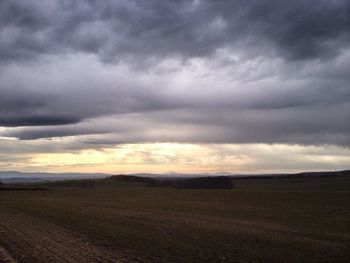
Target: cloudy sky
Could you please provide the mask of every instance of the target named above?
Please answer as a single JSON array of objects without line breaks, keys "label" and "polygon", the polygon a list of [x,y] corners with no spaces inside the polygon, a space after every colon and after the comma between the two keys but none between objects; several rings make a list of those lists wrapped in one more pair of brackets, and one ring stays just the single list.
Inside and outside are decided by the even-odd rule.
[{"label": "cloudy sky", "polygon": [[350,168],[350,2],[346,0],[212,0],[77,0],[0,0],[0,170],[68,172],[132,172],[229,172],[246,173],[269,172],[292,172],[308,170],[337,170]]}]

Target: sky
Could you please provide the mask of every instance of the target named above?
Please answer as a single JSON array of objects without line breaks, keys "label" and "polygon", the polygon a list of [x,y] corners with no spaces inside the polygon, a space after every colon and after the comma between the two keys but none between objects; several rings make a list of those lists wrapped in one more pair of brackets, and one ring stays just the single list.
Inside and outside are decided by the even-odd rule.
[{"label": "sky", "polygon": [[139,172],[172,173],[268,173],[350,169],[350,2],[346,0],[214,0],[81,0],[77,1],[59,0],[0,0],[0,170],[70,172],[134,173]]}]

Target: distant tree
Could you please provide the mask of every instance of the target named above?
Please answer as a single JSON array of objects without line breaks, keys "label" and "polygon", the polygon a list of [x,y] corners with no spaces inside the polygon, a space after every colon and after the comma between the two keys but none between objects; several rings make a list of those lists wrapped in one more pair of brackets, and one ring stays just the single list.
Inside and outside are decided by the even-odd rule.
[{"label": "distant tree", "polygon": [[109,179],[110,180],[121,182],[129,182],[142,183],[146,183],[148,184],[153,183],[154,179],[147,177],[136,176],[124,175],[112,175],[114,176],[110,176]]},{"label": "distant tree", "polygon": [[233,189],[234,187],[233,181],[230,177],[222,176],[220,177],[204,177],[184,179],[180,179],[158,180],[154,180],[151,184],[150,182],[149,186],[158,187],[170,187],[182,189]]}]

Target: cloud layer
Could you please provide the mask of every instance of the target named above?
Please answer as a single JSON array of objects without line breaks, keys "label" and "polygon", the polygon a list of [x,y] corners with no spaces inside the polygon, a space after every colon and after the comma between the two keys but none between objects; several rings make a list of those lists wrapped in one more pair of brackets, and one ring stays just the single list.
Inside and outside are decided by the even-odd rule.
[{"label": "cloud layer", "polygon": [[104,60],[119,60],[132,57],[139,62],[139,57],[158,58],[176,55],[183,57],[207,56],[222,48],[251,48],[256,54],[260,52],[263,46],[289,59],[302,59],[329,57],[337,54],[340,49],[348,47],[350,22],[349,16],[350,4],[347,0],[317,1],[300,0],[291,2],[274,0],[263,1],[255,0],[249,2],[241,0],[230,1],[226,0],[212,1],[202,0],[186,1],[182,0],[120,1],[107,0],[99,1],[46,1],[30,0],[28,1],[1,1],[1,61],[8,61],[34,58],[38,55],[77,52],[83,52],[97,54]]},{"label": "cloud layer", "polygon": [[31,1],[0,1],[0,128],[0,136],[31,140],[46,138],[74,136],[81,148],[126,143],[176,142],[185,143],[268,143],[315,145],[330,144],[350,147],[350,4],[348,0],[294,1],[269,0],[265,1],[222,0],[216,1],[195,0],[191,1],[86,1]]}]

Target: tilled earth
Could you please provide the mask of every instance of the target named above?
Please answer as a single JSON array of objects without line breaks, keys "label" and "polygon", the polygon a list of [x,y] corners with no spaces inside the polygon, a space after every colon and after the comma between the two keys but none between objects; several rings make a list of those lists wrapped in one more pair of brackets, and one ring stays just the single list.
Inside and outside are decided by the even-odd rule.
[{"label": "tilled earth", "polygon": [[[0,214],[0,244],[11,254],[12,259],[5,250],[0,247],[0,262],[15,262],[12,258],[19,262],[33,262],[37,263],[44,262],[67,262],[71,263],[92,262],[126,262],[125,257],[107,249],[99,247],[88,242],[86,237],[45,221],[15,212],[2,210]],[[130,262],[130,258],[126,261]]]},{"label": "tilled earth", "polygon": [[13,259],[7,252],[4,248],[0,247],[0,262],[3,263],[14,263],[15,261]]}]

